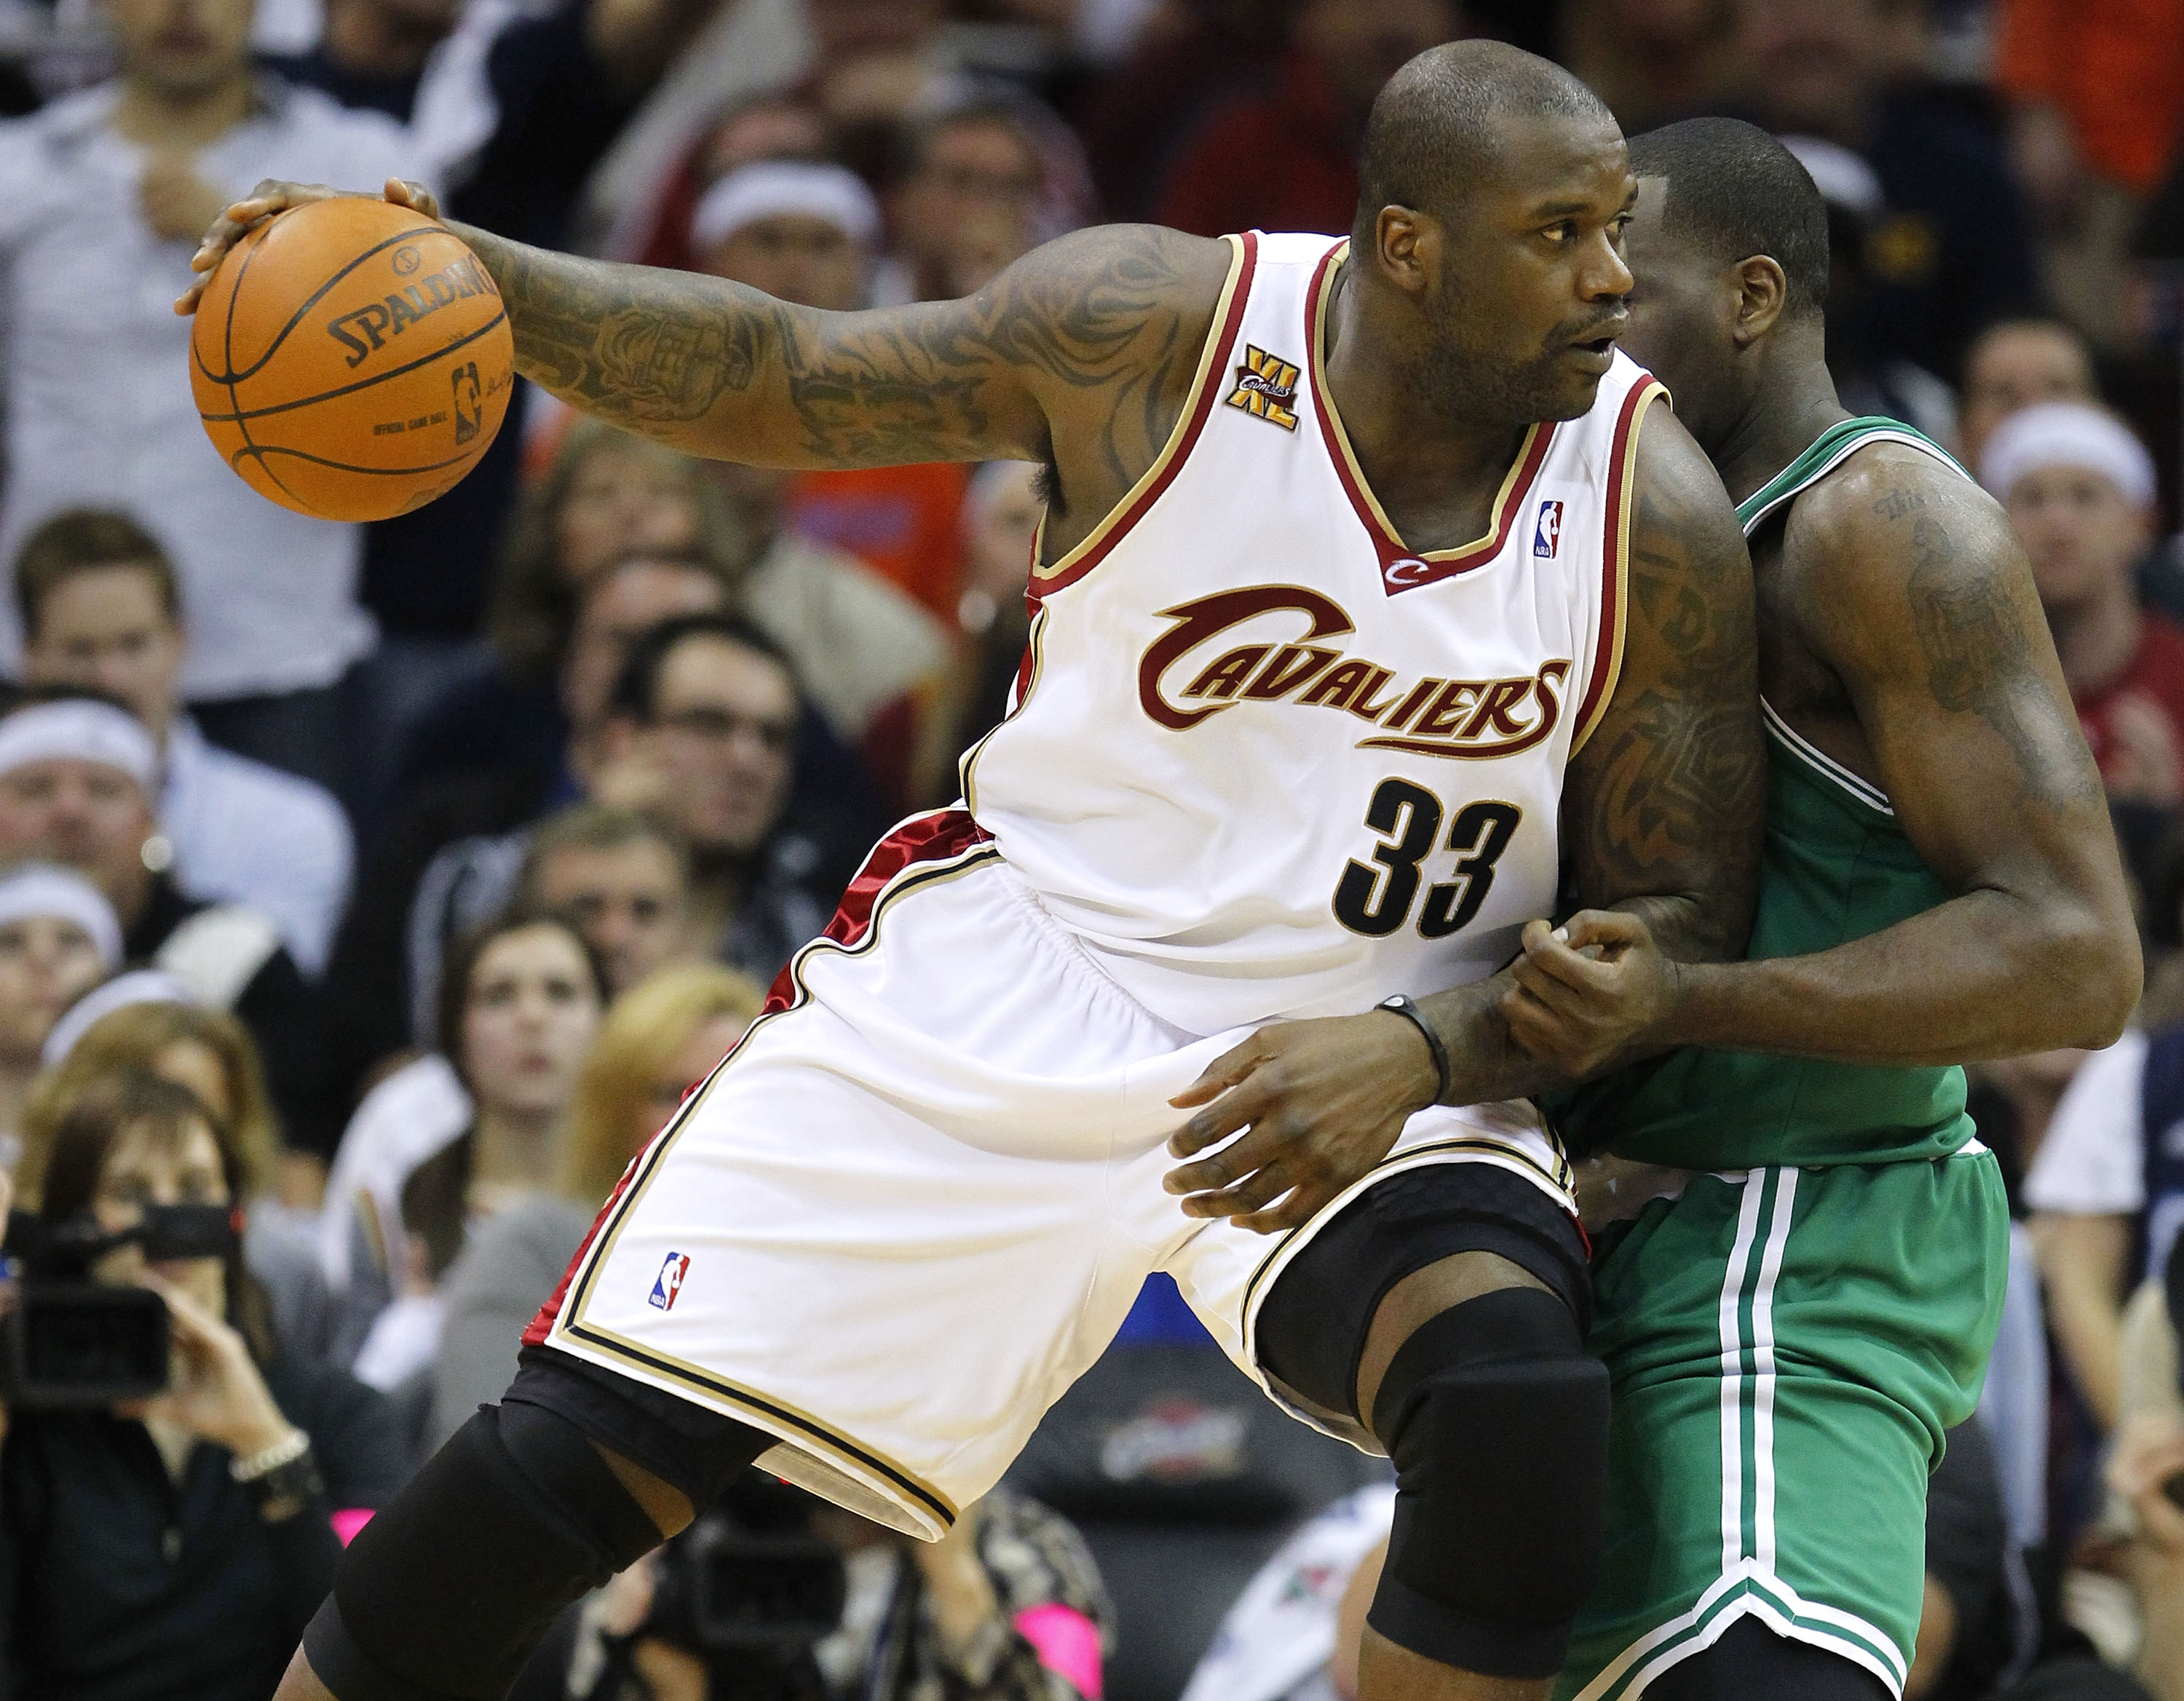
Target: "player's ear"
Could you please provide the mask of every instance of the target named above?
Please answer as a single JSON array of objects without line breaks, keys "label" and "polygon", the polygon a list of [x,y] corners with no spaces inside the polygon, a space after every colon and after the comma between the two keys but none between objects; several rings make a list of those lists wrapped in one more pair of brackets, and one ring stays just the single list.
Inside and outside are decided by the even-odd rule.
[{"label": "player's ear", "polygon": [[1738,296],[1733,332],[1740,346],[1748,345],[1766,336],[1780,320],[1786,305],[1787,290],[1786,277],[1778,262],[1766,255],[1754,255],[1740,262],[1736,270]]},{"label": "player's ear", "polygon": [[1393,205],[1383,208],[1375,221],[1376,258],[1380,269],[1403,291],[1416,297],[1428,294],[1437,287],[1442,261],[1442,232],[1439,222],[1429,215],[1406,207]]}]

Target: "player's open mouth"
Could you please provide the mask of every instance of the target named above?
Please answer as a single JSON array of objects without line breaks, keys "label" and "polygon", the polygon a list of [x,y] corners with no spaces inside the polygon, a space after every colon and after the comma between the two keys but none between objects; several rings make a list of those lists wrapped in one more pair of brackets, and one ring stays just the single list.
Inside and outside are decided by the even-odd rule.
[{"label": "player's open mouth", "polygon": [[1612,364],[1615,339],[1612,336],[1603,336],[1570,345],[1572,353],[1577,357],[1579,364],[1586,370],[1605,374]]}]

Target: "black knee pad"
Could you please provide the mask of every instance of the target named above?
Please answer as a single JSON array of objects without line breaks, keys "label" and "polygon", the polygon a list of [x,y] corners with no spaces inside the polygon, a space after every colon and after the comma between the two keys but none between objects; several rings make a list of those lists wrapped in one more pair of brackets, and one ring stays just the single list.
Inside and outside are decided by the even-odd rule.
[{"label": "black knee pad", "polygon": [[1600,1549],[1610,1415],[1606,1367],[1585,1355],[1576,1322],[1563,1302],[1544,1291],[1502,1289],[1451,1309],[1419,1326],[1395,1356],[1374,1401],[1374,1429],[1397,1468],[1398,1496],[1387,1562],[1368,1618],[1376,1632],[1418,1654],[1479,1675],[1522,1679],[1553,1676],[1562,1667],[1574,1615],[1592,1585]]},{"label": "black knee pad", "polygon": [[343,1701],[483,1701],[504,1696],[557,1612],[659,1544],[661,1533],[582,1431],[562,1417],[532,1405],[482,1408],[359,1534],[340,1562],[332,1593],[306,1631],[304,1648],[315,1674]]}]

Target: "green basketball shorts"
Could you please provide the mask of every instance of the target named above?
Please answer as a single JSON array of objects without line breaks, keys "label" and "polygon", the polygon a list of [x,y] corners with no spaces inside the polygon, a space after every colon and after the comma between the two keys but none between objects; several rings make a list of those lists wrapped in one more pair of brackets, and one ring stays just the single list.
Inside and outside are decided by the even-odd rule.
[{"label": "green basketball shorts", "polygon": [[1948,1429],[1973,1413],[1999,1320],[2007,1266],[2008,1208],[1996,1159],[1975,1142],[1947,1159],[1810,1170],[1774,1168],[1695,1177],[1678,1198],[1657,1200],[1601,1237],[1591,1347],[1611,1369],[1614,1406],[1605,1543],[1599,1582],[1580,1619],[1557,1696],[1579,1701],[1630,1701],[1678,1661],[1708,1646],[1740,1617],[1755,1615],[1778,1633],[1828,1648],[1875,1672],[1900,1697],[1913,1650],[1922,1602],[1926,1485]]}]

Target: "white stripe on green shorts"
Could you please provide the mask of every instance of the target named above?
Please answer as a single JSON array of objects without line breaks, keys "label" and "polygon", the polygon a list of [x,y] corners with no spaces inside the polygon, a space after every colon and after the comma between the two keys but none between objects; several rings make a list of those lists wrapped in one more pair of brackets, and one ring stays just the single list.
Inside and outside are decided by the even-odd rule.
[{"label": "white stripe on green shorts", "polygon": [[1722,1570],[1690,1611],[1653,1628],[1617,1656],[1580,1693],[1576,1701],[1634,1701],[1661,1672],[1712,1644],[1741,1616],[1756,1615],[1778,1634],[1825,1648],[1873,1672],[1900,1698],[1907,1673],[1904,1657],[1886,1635],[1858,1615],[1802,1598],[1776,1575],[1774,1409],[1776,1377],[1773,1298],[1792,1225],[1799,1171],[1771,1167],[1719,1178],[1744,1189],[1719,1301]]}]

